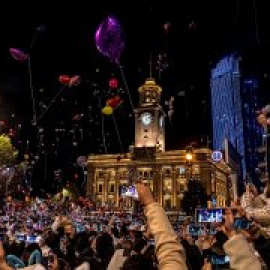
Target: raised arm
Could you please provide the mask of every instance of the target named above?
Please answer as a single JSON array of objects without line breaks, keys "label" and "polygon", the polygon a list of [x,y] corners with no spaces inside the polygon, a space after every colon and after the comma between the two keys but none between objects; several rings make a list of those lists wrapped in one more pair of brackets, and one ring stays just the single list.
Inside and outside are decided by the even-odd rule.
[{"label": "raised arm", "polygon": [[151,232],[154,238],[156,247],[156,254],[159,264],[159,269],[166,270],[166,269],[170,270],[173,269],[186,270],[187,268],[185,260],[185,253],[182,245],[178,242],[176,233],[174,231],[169,221],[163,208],[159,204],[155,202],[153,196],[149,187],[143,184],[139,184],[136,186],[138,191],[140,200],[144,204],[145,208],[144,212],[147,218],[147,222]]}]

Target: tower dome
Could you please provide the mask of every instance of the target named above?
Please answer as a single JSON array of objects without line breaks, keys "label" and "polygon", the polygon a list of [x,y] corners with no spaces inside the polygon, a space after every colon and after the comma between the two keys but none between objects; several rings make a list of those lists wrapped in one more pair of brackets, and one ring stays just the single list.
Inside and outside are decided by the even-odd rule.
[{"label": "tower dome", "polygon": [[146,106],[152,105],[156,105],[160,103],[160,97],[162,90],[162,88],[156,84],[155,80],[152,78],[148,78],[142,86],[138,89],[140,97],[140,103],[139,105],[143,107]]}]

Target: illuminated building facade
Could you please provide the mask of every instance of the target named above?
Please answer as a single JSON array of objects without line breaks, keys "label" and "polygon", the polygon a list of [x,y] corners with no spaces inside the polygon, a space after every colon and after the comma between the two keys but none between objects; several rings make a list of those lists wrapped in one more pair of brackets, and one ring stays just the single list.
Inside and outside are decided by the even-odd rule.
[{"label": "illuminated building facade", "polygon": [[[241,99],[240,88],[241,87],[240,82],[239,57],[235,55],[231,55],[223,58],[217,63],[214,69],[212,69],[211,76],[211,90],[213,133],[213,150],[224,150],[224,141],[227,137],[229,141],[241,157],[245,156],[244,140],[243,133],[242,103]],[[242,170],[245,174],[246,170],[245,160],[242,158]]]},{"label": "illuminated building facade", "polygon": [[226,150],[225,138],[227,139],[232,147],[233,147],[240,157],[239,161],[241,168],[238,178],[243,179],[249,177],[256,182],[256,169],[258,166],[258,156],[257,149],[260,144],[261,146],[262,131],[256,120],[256,112],[259,108],[258,93],[258,84],[256,78],[244,78],[240,73],[240,60],[239,56],[232,54],[221,59],[211,71],[211,89],[213,132],[213,150]]},{"label": "illuminated building facade", "polygon": [[150,186],[157,201],[168,210],[173,209],[181,210],[184,193],[187,189],[187,182],[192,178],[200,182],[209,198],[215,197],[217,202],[216,206],[224,206],[228,204],[230,189],[228,178],[230,170],[224,161],[214,162],[211,159],[211,150],[207,148],[199,149],[194,149],[191,164],[187,165],[186,154],[186,150],[181,150],[165,151],[165,116],[160,105],[160,100],[162,89],[156,84],[154,79],[147,79],[144,85],[139,88],[140,101],[138,107],[135,111],[135,144],[130,147],[130,152],[125,154],[119,154],[89,155],[88,161],[87,195],[91,196],[99,205],[110,205],[127,207],[133,204],[131,199],[122,199],[121,194],[121,187],[131,185],[136,178],[140,177],[142,181]]},{"label": "illuminated building facade", "polygon": [[241,95],[243,107],[243,121],[244,135],[245,155],[246,169],[249,177],[255,182],[259,183],[260,179],[258,178],[258,174],[256,171],[261,160],[260,156],[258,153],[258,149],[262,144],[263,128],[258,124],[256,114],[257,111],[260,110],[261,106],[260,102],[258,98],[258,83],[257,79],[253,78],[247,78],[242,81],[241,88]]}]

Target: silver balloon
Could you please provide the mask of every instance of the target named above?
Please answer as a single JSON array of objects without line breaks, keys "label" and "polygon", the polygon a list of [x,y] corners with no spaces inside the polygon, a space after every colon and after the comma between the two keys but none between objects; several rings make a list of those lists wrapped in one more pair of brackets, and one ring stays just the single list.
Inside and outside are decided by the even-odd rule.
[{"label": "silver balloon", "polygon": [[86,167],[87,165],[87,157],[85,156],[79,156],[77,159],[77,165],[81,167]]}]

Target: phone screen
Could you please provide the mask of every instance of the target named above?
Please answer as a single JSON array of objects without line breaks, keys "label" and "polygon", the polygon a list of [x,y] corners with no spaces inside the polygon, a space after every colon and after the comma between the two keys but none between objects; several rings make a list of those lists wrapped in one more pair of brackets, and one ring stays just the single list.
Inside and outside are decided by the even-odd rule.
[{"label": "phone screen", "polygon": [[234,228],[237,230],[242,229],[249,229],[251,227],[252,223],[252,222],[245,218],[241,218],[243,217],[239,218],[235,218],[234,224]]},{"label": "phone screen", "polygon": [[26,240],[27,243],[36,243],[37,237],[32,235],[30,236],[28,236]]},{"label": "phone screen", "polygon": [[196,209],[196,212],[197,222],[206,223],[210,222],[211,223],[217,223],[222,222],[222,220],[224,213],[224,209],[222,208],[202,208],[200,209]]},{"label": "phone screen", "polygon": [[124,197],[130,197],[136,199],[140,198],[139,197],[136,187],[133,185],[131,186],[122,186],[121,191],[121,196]]},{"label": "phone screen", "polygon": [[191,224],[189,225],[188,226],[188,234],[192,235],[193,236],[197,236],[202,234],[204,230],[204,226],[203,226],[199,224]]},{"label": "phone screen", "polygon": [[228,256],[226,255],[222,256],[224,255],[220,256],[215,254],[212,254],[211,257],[211,263],[214,265],[225,265],[229,264],[230,261]]}]

